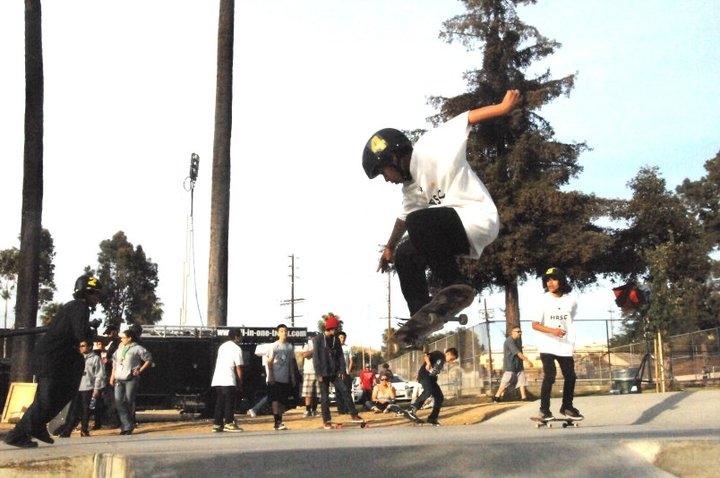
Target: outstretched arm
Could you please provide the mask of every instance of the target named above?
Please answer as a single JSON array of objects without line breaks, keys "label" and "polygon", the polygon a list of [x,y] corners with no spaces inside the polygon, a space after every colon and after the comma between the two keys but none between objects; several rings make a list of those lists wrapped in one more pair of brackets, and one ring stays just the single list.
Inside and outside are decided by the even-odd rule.
[{"label": "outstretched arm", "polygon": [[505,95],[501,103],[487,106],[471,110],[468,114],[468,123],[472,125],[495,117],[505,115],[512,111],[517,103],[520,95],[519,90],[508,90]]}]

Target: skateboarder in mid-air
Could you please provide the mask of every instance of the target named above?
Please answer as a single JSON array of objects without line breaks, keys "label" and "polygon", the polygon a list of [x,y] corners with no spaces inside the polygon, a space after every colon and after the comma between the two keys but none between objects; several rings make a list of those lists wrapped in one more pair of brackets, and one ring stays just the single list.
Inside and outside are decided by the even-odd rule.
[{"label": "skateboarder in mid-air", "polygon": [[577,305],[575,299],[569,295],[571,288],[565,275],[559,268],[551,267],[541,276],[545,293],[542,297],[541,307],[537,314],[537,319],[532,322],[532,327],[537,333],[537,346],[543,366],[543,380],[541,389],[540,412],[535,421],[548,421],[554,418],[550,408],[550,395],[556,376],[556,360],[560,366],[564,380],[562,404],[559,411],[563,418],[574,420],[582,420],[583,416],[573,405],[575,383],[576,379],[573,355],[575,340],[575,330],[574,319]]},{"label": "skateboarder in mid-air", "polygon": [[429,424],[439,426],[438,418],[444,398],[442,391],[437,383],[438,375],[442,370],[446,362],[450,363],[454,361],[458,358],[458,351],[454,348],[447,348],[444,353],[440,351],[433,351],[425,354],[424,358],[424,362],[418,371],[417,381],[423,386],[423,392],[406,412],[406,416],[417,422],[421,422],[416,413],[427,399],[432,396],[434,400],[432,410],[426,421]]},{"label": "skateboarder in mid-air", "polygon": [[[519,98],[518,90],[509,90],[501,103],[478,108],[461,114],[423,135],[414,146],[402,132],[391,128],[379,130],[368,140],[363,153],[363,168],[370,179],[381,174],[388,183],[403,184],[403,209],[396,220],[394,227],[380,258],[378,271],[386,272],[390,263],[394,263],[399,277],[402,291],[411,315],[430,302],[426,272],[428,266],[442,288],[463,282],[455,256],[479,257],[485,247],[496,238],[499,228],[499,219],[496,207],[485,186],[467,162],[465,153],[468,134],[472,125],[507,114],[513,110]],[[410,240],[400,242],[406,231]]]}]

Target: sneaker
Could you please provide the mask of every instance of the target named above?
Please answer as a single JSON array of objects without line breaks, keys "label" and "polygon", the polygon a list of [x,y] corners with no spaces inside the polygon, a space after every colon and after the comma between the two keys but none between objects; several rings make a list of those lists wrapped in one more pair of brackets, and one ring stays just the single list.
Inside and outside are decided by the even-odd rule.
[{"label": "sneaker", "polygon": [[214,425],[212,428],[212,432],[215,433],[223,432],[223,428],[225,428],[221,425]]},{"label": "sneaker", "polygon": [[436,419],[429,419],[429,417],[426,421],[426,423],[431,425],[434,426],[440,426],[440,424],[438,420]]},{"label": "sneaker", "polygon": [[[37,431],[31,433],[32,438],[36,438],[36,439],[49,444],[53,444],[54,440],[53,439],[48,432],[47,428],[42,428],[41,430]],[[68,433],[65,434],[60,435],[64,437],[68,437],[71,435]]]},{"label": "sneaker", "polygon": [[492,401],[496,403],[499,403],[501,401],[500,398],[501,397],[493,396],[492,397]]},{"label": "sneaker", "polygon": [[359,415],[356,414],[351,417],[351,421],[357,423],[364,423],[364,419],[359,416]]},{"label": "sneaker", "polygon": [[14,446],[20,448],[38,448],[38,443],[32,440],[28,437],[12,438],[6,436],[5,440],[4,440],[7,445]]},{"label": "sneaker", "polygon": [[566,408],[561,408],[560,410],[560,414],[564,415],[565,417],[580,420],[584,418],[582,414],[576,408],[572,407],[568,407]]},{"label": "sneaker", "polygon": [[253,418],[255,418],[257,417],[257,413],[252,409],[249,409],[246,414]]},{"label": "sneaker", "polygon": [[413,420],[419,420],[418,416],[416,414],[416,409],[413,407],[411,407],[406,410],[405,410],[404,414],[408,417]]},{"label": "sneaker", "polygon": [[223,431],[226,432],[243,432],[243,429],[240,427],[235,423],[224,424]]},{"label": "sneaker", "polygon": [[553,414],[549,411],[546,411],[540,410],[538,415],[536,417],[537,419],[542,420],[549,420],[554,418]]},{"label": "sneaker", "polygon": [[312,412],[310,410],[306,410],[303,414],[303,418],[307,418],[312,416]]},{"label": "sneaker", "polygon": [[376,406],[374,406],[370,409],[375,413],[379,413],[383,412]]},{"label": "sneaker", "polygon": [[318,411],[316,410],[311,410],[311,416],[314,417],[318,416]]},{"label": "sneaker", "polygon": [[274,425],[274,429],[279,431],[280,430],[286,430],[289,428],[283,423],[277,423]]},{"label": "sneaker", "polygon": [[81,430],[80,432],[80,436],[83,437],[90,437],[90,432],[86,430]]},{"label": "sneaker", "polygon": [[328,430],[334,429],[332,423],[329,422],[325,422],[323,425],[323,429]]}]

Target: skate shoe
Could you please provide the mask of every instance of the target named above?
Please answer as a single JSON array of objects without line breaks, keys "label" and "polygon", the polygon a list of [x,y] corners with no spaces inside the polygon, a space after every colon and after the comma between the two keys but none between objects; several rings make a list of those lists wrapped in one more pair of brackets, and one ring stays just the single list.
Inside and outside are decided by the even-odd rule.
[{"label": "skate shoe", "polygon": [[214,425],[212,428],[212,432],[215,433],[223,432],[223,426],[221,425]]},{"label": "skate shoe", "polygon": [[549,410],[547,411],[540,410],[538,415],[535,417],[539,420],[545,421],[550,420],[552,420],[554,417],[552,413]]},{"label": "skate shoe", "polygon": [[284,423],[280,422],[281,423],[277,423],[273,426],[276,431],[287,430],[288,428]]},{"label": "skate shoe", "polygon": [[429,417],[426,421],[427,424],[438,427],[438,426],[442,426],[441,425],[437,419],[429,419]]},{"label": "skate shoe", "polygon": [[356,414],[351,417],[351,421],[357,423],[364,423],[364,419],[359,416],[359,415]]},{"label": "skate shoe", "polygon": [[418,421],[419,419],[417,415],[416,414],[416,409],[413,407],[411,407],[404,411],[404,415],[408,417],[413,420]]},{"label": "skate shoe", "polygon": [[564,415],[565,417],[570,418],[576,420],[582,420],[584,417],[576,408],[572,407],[568,407],[564,408],[560,408],[560,414]]}]

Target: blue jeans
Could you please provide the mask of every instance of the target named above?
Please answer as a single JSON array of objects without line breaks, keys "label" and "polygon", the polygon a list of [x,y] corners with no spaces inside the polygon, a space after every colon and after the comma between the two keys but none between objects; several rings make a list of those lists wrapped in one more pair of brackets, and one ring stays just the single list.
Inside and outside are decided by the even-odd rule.
[{"label": "blue jeans", "polygon": [[135,426],[135,399],[139,383],[139,379],[135,377],[129,380],[116,380],[115,385],[115,397],[116,407],[120,423],[121,431],[133,430]]}]

